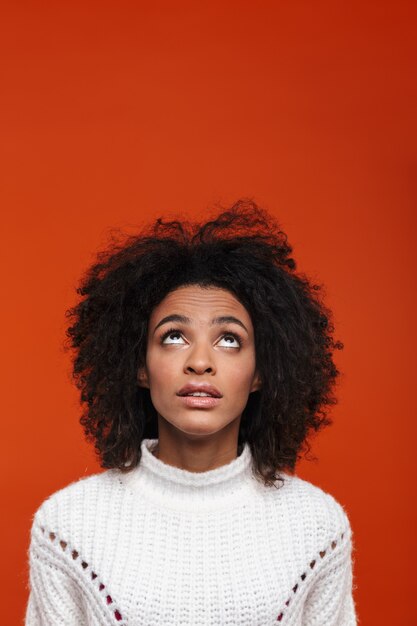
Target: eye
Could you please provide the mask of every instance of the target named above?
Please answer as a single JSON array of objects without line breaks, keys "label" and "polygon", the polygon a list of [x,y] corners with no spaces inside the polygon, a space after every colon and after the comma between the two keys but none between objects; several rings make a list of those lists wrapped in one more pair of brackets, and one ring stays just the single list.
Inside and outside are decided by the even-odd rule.
[{"label": "eye", "polygon": [[[181,334],[179,330],[172,328],[171,328],[164,333],[161,338],[161,343],[166,343],[165,340],[167,338],[173,336],[181,337]],[[171,343],[178,343],[176,342],[168,342]]]},{"label": "eye", "polygon": [[[229,334],[225,334],[222,338],[222,341],[224,341],[228,344],[227,347],[232,347],[230,348],[239,347],[240,347],[242,342],[241,341],[238,335],[237,335],[233,333],[227,333]],[[236,344],[237,342],[237,346],[233,345],[230,341],[231,338]],[[225,339],[230,340],[226,341],[227,340]]]},{"label": "eye", "polygon": [[[235,333],[225,333],[221,339],[221,341],[225,341],[227,348],[236,348],[241,346],[243,342],[239,335]],[[178,341],[172,341],[166,342],[165,339],[176,337],[181,339],[181,332],[177,329],[171,328],[162,335],[160,340],[161,344],[170,345],[178,345]],[[234,341],[237,345],[233,345]]]}]

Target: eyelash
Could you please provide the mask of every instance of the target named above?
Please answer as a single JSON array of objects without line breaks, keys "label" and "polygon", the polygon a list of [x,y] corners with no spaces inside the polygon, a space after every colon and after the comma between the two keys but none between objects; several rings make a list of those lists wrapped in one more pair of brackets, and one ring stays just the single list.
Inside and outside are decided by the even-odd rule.
[{"label": "eyelash", "polygon": [[[170,328],[162,335],[160,339],[160,343],[162,344],[165,339],[171,334],[175,333],[181,335],[181,331],[179,329],[175,328]],[[240,348],[242,346],[243,340],[241,336],[236,333],[232,332],[228,332],[223,334],[222,338],[229,336],[231,336],[236,339],[239,344]]]}]

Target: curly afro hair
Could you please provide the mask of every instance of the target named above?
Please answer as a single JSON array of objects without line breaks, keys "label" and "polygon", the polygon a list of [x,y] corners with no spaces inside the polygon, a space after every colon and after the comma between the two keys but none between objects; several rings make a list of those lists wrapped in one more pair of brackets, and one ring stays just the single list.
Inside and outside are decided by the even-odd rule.
[{"label": "curly afro hair", "polygon": [[317,295],[323,285],[312,284],[304,274],[295,273],[296,263],[290,256],[292,249],[278,222],[251,199],[243,198],[201,224],[184,220],[163,221],[161,217],[134,235],[113,236],[106,249],[97,253],[95,261],[82,278],[76,291],[81,297],[76,305],[65,312],[70,322],[66,332],[66,349],[72,350],[72,375],[80,394],[83,411],[80,419],[87,441],[93,444],[102,468],[116,468],[126,473],[137,466],[141,457],[140,444],[143,438],[158,438],[157,414],[151,402],[149,389],[137,386],[137,370],[145,363],[148,321],[152,311],[170,291],[184,285],[215,286],[228,290],[245,306],[254,324],[256,364],[263,387],[251,393],[241,418],[238,441],[239,449],[248,441],[253,456],[255,476],[268,487],[283,479],[277,472],[292,471],[303,452],[310,452],[309,435],[334,422],[328,416],[326,407],[337,402],[332,391],[339,373],[333,361],[333,349],[343,349],[343,343],[333,341],[332,313]]}]

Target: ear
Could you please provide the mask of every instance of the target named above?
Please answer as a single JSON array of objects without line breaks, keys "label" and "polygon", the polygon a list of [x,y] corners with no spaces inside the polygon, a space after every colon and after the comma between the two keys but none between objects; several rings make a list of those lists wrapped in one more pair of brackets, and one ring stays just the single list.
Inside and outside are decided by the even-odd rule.
[{"label": "ear", "polygon": [[258,390],[262,387],[262,383],[260,377],[260,376],[257,371],[256,371],[252,384],[250,391],[250,393]]},{"label": "ear", "polygon": [[142,366],[138,368],[137,379],[138,386],[143,387],[149,388],[149,381],[146,366]]}]

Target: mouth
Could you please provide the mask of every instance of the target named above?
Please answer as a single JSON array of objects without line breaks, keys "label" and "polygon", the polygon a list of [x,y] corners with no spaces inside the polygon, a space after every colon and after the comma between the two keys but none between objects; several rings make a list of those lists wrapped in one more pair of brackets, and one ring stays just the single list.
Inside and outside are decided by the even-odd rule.
[{"label": "mouth", "polygon": [[177,395],[182,396],[205,397],[209,396],[210,397],[219,398],[223,396],[217,387],[211,384],[205,383],[201,383],[191,382],[184,385],[177,393]]},{"label": "mouth", "polygon": [[188,395],[180,395],[178,396],[181,402],[186,406],[192,408],[211,408],[218,405],[220,402],[221,398],[212,396],[208,394],[192,394]]}]

